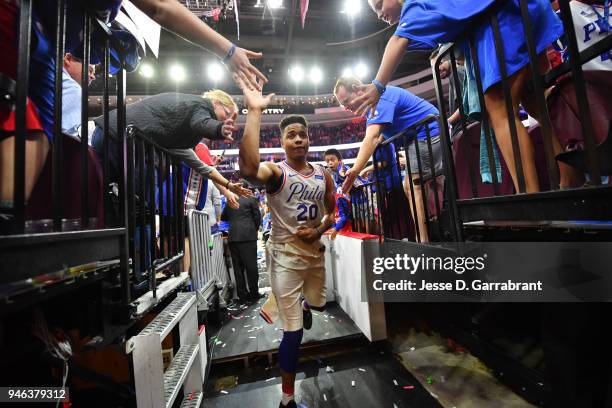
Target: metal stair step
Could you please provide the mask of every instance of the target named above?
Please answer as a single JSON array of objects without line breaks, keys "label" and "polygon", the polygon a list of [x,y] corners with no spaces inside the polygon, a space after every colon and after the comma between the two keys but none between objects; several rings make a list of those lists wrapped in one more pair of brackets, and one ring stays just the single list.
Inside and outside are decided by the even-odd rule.
[{"label": "metal stair step", "polygon": [[195,302],[196,298],[195,293],[178,293],[176,298],[143,329],[137,336],[144,336],[152,334],[159,334],[161,341],[165,338]]},{"label": "metal stair step", "polygon": [[172,406],[178,394],[179,390],[186,378],[190,370],[196,359],[197,354],[199,350],[199,344],[181,346],[171,363],[171,364],[164,374],[164,390],[166,406],[168,408]]},{"label": "metal stair step", "polygon": [[180,406],[180,408],[199,408],[202,402],[203,398],[203,393],[201,392],[198,392],[186,395],[182,402]]}]

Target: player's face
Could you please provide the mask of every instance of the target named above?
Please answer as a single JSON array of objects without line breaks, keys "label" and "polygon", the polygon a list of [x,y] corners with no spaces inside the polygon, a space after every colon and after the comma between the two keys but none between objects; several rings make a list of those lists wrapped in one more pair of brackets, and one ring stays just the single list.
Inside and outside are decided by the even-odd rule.
[{"label": "player's face", "polygon": [[305,160],[309,147],[308,129],[302,124],[298,123],[294,123],[287,126],[283,131],[282,146],[287,156],[292,159]]},{"label": "player's face", "polygon": [[402,6],[398,0],[368,0],[371,7],[377,15],[378,19],[383,21],[390,25],[398,22],[400,18],[401,14]]},{"label": "player's face", "polygon": [[332,171],[336,171],[340,162],[336,156],[334,155],[325,155],[325,161],[329,170]]}]

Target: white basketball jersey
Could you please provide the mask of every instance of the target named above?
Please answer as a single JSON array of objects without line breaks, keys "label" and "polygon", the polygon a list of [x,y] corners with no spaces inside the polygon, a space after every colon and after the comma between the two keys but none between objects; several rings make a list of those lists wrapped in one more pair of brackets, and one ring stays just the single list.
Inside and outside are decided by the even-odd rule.
[{"label": "white basketball jersey", "polygon": [[278,164],[283,173],[281,187],[273,193],[267,193],[268,204],[270,209],[272,226],[270,236],[270,242],[287,242],[293,240],[299,226],[318,227],[324,215],[324,198],[326,187],[325,177],[323,167],[316,165],[310,165],[313,169],[311,173],[305,175],[295,170],[284,161]]}]

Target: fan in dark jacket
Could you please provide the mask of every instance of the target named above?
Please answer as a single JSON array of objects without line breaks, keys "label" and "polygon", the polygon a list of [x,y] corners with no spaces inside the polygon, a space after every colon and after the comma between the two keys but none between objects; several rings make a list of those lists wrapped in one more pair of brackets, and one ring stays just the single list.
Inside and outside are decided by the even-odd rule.
[{"label": "fan in dark jacket", "polygon": [[[239,197],[239,208],[236,209],[226,206],[221,217],[223,221],[228,221],[230,225],[229,230],[229,243],[236,283],[237,294],[241,303],[252,302],[257,301],[260,297],[258,286],[259,276],[257,262],[257,234],[262,221],[258,200],[253,197]],[[248,291],[245,283],[248,282]]]},{"label": "fan in dark jacket", "polygon": [[[163,147],[170,150],[176,156],[183,160],[189,166],[197,170],[202,164],[192,150],[202,139],[233,141],[232,134],[236,129],[234,123],[237,113],[237,107],[231,97],[222,91],[214,90],[206,93],[202,96],[177,93],[164,93],[148,97],[138,102],[126,106],[126,125],[133,125],[147,137]],[[118,171],[120,162],[118,154],[117,110],[113,109],[109,115],[109,162],[113,176]],[[99,157],[103,157],[104,124],[103,117],[99,117],[94,120],[96,127],[92,135],[92,144]]]}]

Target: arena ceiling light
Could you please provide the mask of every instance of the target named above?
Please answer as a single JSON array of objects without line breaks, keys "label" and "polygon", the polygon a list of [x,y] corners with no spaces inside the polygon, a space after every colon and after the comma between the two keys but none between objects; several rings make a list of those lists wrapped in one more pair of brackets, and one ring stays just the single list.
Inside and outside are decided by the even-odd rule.
[{"label": "arena ceiling light", "polygon": [[182,65],[177,64],[173,64],[169,69],[169,75],[170,79],[176,82],[181,82],[185,80],[187,75],[185,69]]},{"label": "arena ceiling light", "polygon": [[317,67],[312,67],[309,73],[309,78],[312,83],[316,85],[320,83],[323,79],[323,73],[321,69]]},{"label": "arena ceiling light", "polygon": [[303,69],[299,66],[294,66],[289,69],[289,76],[292,81],[297,82],[301,82],[304,78],[305,74]]},{"label": "arena ceiling light", "polygon": [[342,12],[347,14],[348,16],[353,17],[357,15],[361,12],[361,0],[345,0],[344,5]]},{"label": "arena ceiling light", "polygon": [[367,76],[369,72],[368,67],[363,63],[361,62],[357,64],[357,66],[355,68],[355,74],[359,79],[363,79]]},{"label": "arena ceiling light", "polygon": [[354,74],[352,68],[348,67],[342,71],[341,77],[352,77]]},{"label": "arena ceiling light", "polygon": [[152,65],[147,63],[143,63],[139,71],[142,76],[146,78],[151,78],[155,75],[155,71]]},{"label": "arena ceiling light", "polygon": [[218,62],[214,61],[214,62],[209,63],[207,69],[207,74],[209,79],[215,82],[220,82],[224,77],[225,70],[223,66]]},{"label": "arena ceiling light", "polygon": [[270,9],[275,9],[282,8],[283,6],[283,0],[267,0],[267,4]]}]

